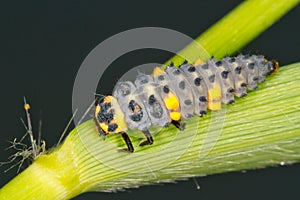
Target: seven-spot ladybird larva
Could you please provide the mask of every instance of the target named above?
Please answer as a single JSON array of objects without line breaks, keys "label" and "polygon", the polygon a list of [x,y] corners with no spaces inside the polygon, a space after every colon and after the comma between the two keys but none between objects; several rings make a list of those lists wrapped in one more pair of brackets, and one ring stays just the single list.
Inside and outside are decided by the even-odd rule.
[{"label": "seven-spot ladybird larva", "polygon": [[234,96],[241,97],[246,96],[247,90],[253,90],[257,88],[257,84],[263,82],[266,76],[277,72],[279,66],[277,61],[269,61],[260,55],[239,55],[236,57],[226,57],[221,60],[210,59],[207,63],[201,64],[189,64],[185,62],[178,68],[172,65],[163,70],[157,66],[153,72],[153,76],[143,74],[139,74],[134,83],[128,81],[124,82],[119,82],[116,86],[112,96],[106,96],[97,100],[94,119],[100,135],[104,136],[108,134],[120,133],[127,145],[127,151],[133,152],[134,149],[130,139],[126,133],[127,129],[137,129],[144,133],[146,140],[140,143],[140,146],[153,143],[153,139],[148,129],[152,126],[157,126],[166,127],[171,123],[181,130],[183,130],[185,125],[184,121],[190,119],[194,114],[200,116],[206,113],[207,109],[214,111],[221,110],[221,103],[226,104],[230,104],[234,102]]}]

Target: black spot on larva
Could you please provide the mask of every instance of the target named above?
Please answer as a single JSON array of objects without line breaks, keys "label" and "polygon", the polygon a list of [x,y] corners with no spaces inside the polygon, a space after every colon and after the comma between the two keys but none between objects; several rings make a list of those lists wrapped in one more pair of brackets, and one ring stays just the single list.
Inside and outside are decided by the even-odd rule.
[{"label": "black spot on larva", "polygon": [[144,84],[148,83],[148,80],[147,79],[143,79],[142,78],[141,83]]},{"label": "black spot on larva", "polygon": [[188,71],[191,72],[195,72],[196,68],[193,66],[192,66],[188,68]]},{"label": "black spot on larva", "polygon": [[187,105],[191,105],[192,103],[193,102],[189,99],[188,99],[184,101],[184,104]]},{"label": "black spot on larva", "polygon": [[164,93],[168,94],[170,90],[169,89],[168,85],[165,85],[163,88]]},{"label": "black spot on larva", "polygon": [[184,90],[185,88],[185,82],[184,81],[180,81],[178,85],[180,89]]},{"label": "black spot on larva", "polygon": [[150,95],[148,101],[149,105],[153,105],[156,101],[156,97],[155,99],[154,95]]},{"label": "black spot on larva", "polygon": [[108,131],[111,132],[115,131],[118,127],[118,125],[116,124],[109,124],[108,127]]},{"label": "black spot on larva", "polygon": [[111,109],[111,104],[112,103],[108,102],[100,105],[101,109],[100,113],[101,112],[104,112],[102,113],[106,112],[110,107]]},{"label": "black spot on larva", "polygon": [[220,60],[216,62],[215,61],[215,65],[218,67],[222,65],[222,61]]},{"label": "black spot on larva", "polygon": [[143,113],[141,109],[142,108],[138,106],[135,110],[135,114],[134,114],[130,116],[131,120],[135,121],[136,122],[141,121],[142,117],[143,117]]},{"label": "black spot on larva", "polygon": [[188,64],[188,61],[186,60],[185,59],[182,65],[187,64]]},{"label": "black spot on larva", "polygon": [[256,75],[254,78],[253,76],[253,81],[258,81],[259,79]]},{"label": "black spot on larva", "polygon": [[199,99],[200,102],[207,102],[207,98],[204,96],[200,96]]},{"label": "black spot on larva", "polygon": [[221,75],[223,79],[227,79],[228,77],[228,73],[230,72],[226,71],[223,71],[221,74]]},{"label": "black spot on larva", "polygon": [[109,110],[107,109],[111,108],[111,103],[109,102],[104,104],[105,110]]},{"label": "black spot on larva", "polygon": [[265,61],[261,61],[260,60],[259,65],[265,65]]},{"label": "black spot on larva", "polygon": [[141,121],[142,117],[142,113],[140,114],[135,114],[130,116],[130,119],[133,121],[137,122]]},{"label": "black spot on larva", "polygon": [[97,118],[100,123],[107,121],[106,120],[106,115],[103,113],[99,112],[97,115]]},{"label": "black spot on larva", "polygon": [[114,115],[114,111],[112,108],[106,115],[106,122],[110,123],[111,121],[112,120],[113,120]]},{"label": "black spot on larva", "polygon": [[248,63],[248,67],[251,71],[252,70],[254,69],[255,63]]},{"label": "black spot on larva", "polygon": [[194,80],[194,84],[197,86],[200,86],[201,82],[201,78],[197,77],[199,78],[195,78]]},{"label": "black spot on larva", "polygon": [[204,64],[200,67],[203,69],[208,69],[208,64],[206,64],[208,63]]},{"label": "black spot on larva", "polygon": [[200,111],[200,115],[203,115],[208,113],[205,111]]},{"label": "black spot on larva", "polygon": [[235,73],[237,74],[241,74],[242,67],[240,66],[239,66],[235,68]]},{"label": "black spot on larva", "polygon": [[132,99],[129,103],[128,107],[131,111],[134,114],[130,116],[131,120],[136,121],[140,121],[142,119],[143,115],[142,108],[133,100]]},{"label": "black spot on larva", "polygon": [[169,66],[172,67],[174,67],[174,63],[172,61]]},{"label": "black spot on larva", "polygon": [[172,73],[175,75],[179,75],[180,74],[180,70],[178,69],[177,69]]},{"label": "black spot on larva", "polygon": [[236,100],[231,100],[227,103],[229,104],[233,104],[235,101]]},{"label": "black spot on larva", "polygon": [[233,57],[229,59],[229,63],[232,63],[236,61],[236,59],[237,58]]},{"label": "black spot on larva", "polygon": [[158,75],[158,80],[162,81],[166,78],[162,75],[160,75],[159,77]]},{"label": "black spot on larva", "polygon": [[245,83],[241,83],[241,87],[247,87],[247,84]]},{"label": "black spot on larva", "polygon": [[234,91],[234,89],[232,88],[230,88],[226,91],[229,93],[233,93]]},{"label": "black spot on larva", "polygon": [[133,111],[136,103],[134,100],[131,100],[128,105],[128,108],[132,111]]},{"label": "black spot on larva", "polygon": [[215,75],[214,74],[210,76],[209,75],[209,80],[212,84],[215,80]]}]

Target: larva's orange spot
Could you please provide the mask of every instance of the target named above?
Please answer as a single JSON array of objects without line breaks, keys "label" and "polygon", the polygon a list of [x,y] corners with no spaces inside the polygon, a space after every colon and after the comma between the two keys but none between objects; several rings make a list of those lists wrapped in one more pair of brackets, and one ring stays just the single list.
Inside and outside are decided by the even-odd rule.
[{"label": "larva's orange spot", "polygon": [[171,112],[170,114],[170,118],[175,121],[179,121],[181,118],[181,114],[178,112]]},{"label": "larva's orange spot", "polygon": [[222,109],[221,104],[221,96],[222,98],[221,92],[221,88],[218,86],[216,86],[214,87],[208,91],[208,109],[215,111],[220,110]]},{"label": "larva's orange spot", "polygon": [[164,70],[163,70],[159,67],[155,67],[153,71],[153,77],[155,77],[165,74]]},{"label": "larva's orange spot", "polygon": [[178,110],[179,106],[179,101],[175,94],[174,94],[170,92],[168,96],[169,97],[164,100],[166,106],[168,110]]},{"label": "larva's orange spot", "polygon": [[107,96],[105,97],[103,102],[106,103],[112,103],[113,99],[113,97],[111,96]]},{"label": "larva's orange spot", "polygon": [[102,130],[106,133],[108,133],[108,127],[107,123],[99,123],[100,126]]},{"label": "larva's orange spot", "polygon": [[97,116],[100,111],[100,106],[98,104],[95,109],[95,116],[97,119]]}]

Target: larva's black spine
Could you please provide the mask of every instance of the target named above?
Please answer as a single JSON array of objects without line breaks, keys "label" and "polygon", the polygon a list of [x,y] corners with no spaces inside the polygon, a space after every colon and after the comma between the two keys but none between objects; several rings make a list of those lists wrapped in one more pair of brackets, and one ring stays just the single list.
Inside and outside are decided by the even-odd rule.
[{"label": "larva's black spine", "polygon": [[189,119],[194,115],[202,116],[208,110],[221,110],[221,103],[230,104],[234,102],[234,96],[242,97],[247,95],[247,90],[253,90],[257,88],[259,83],[265,81],[266,76],[278,71],[278,62],[265,60],[264,56],[258,55],[239,55],[235,57],[226,57],[220,60],[212,59],[205,63],[194,66],[185,62],[178,68],[172,64],[164,70],[157,67],[154,69],[153,76],[143,74],[139,74],[134,83],[128,81],[124,82],[119,82],[116,86],[112,96],[107,96],[96,104],[95,120],[98,127],[103,132],[107,134],[114,133],[122,133],[124,139],[128,147],[129,152],[134,150],[129,138],[125,132],[128,128],[141,130],[148,139],[140,144],[152,144],[153,140],[148,130],[152,126],[159,126],[164,127],[172,123],[181,130],[184,128],[184,124],[180,121]]}]

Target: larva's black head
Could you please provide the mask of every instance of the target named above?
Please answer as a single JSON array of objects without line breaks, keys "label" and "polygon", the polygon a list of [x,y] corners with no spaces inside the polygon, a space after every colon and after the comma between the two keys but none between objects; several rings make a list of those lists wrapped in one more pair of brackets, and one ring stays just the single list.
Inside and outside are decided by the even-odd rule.
[{"label": "larva's black head", "polygon": [[107,134],[114,133],[119,133],[127,130],[127,126],[124,119],[124,115],[118,103],[116,98],[112,96],[106,96],[103,98],[98,99],[98,103],[95,108],[95,118],[99,128],[97,129],[100,129]]}]

